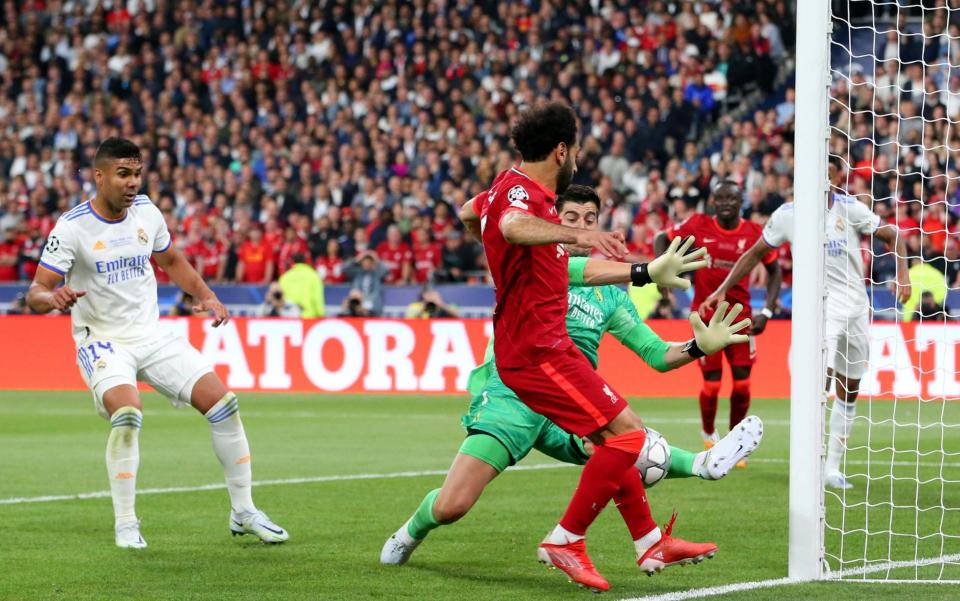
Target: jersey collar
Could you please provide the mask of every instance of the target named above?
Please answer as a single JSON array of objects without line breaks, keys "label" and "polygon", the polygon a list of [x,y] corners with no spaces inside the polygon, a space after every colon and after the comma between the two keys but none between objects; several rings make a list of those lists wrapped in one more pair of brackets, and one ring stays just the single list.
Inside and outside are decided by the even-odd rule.
[{"label": "jersey collar", "polygon": [[732,230],[724,229],[726,228],[721,227],[715,215],[711,219],[711,220],[715,228],[720,232],[726,234],[735,234],[740,232],[743,228],[746,220],[741,216],[739,221],[737,227]]},{"label": "jersey collar", "polygon": [[123,222],[126,218],[130,210],[126,210],[122,218],[116,219],[110,219],[103,216],[98,213],[96,209],[92,203],[92,199],[86,201],[90,208],[92,215],[96,218],[102,222],[109,224],[117,224]]},{"label": "jersey collar", "polygon": [[514,166],[510,168],[512,172],[527,179],[539,188],[551,202],[556,202],[556,193],[548,189],[528,175],[517,166]]}]

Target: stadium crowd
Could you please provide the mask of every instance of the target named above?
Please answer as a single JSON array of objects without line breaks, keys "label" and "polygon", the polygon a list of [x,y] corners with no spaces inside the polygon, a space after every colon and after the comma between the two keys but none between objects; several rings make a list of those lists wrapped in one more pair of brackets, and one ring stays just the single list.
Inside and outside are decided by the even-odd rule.
[{"label": "stadium crowd", "polygon": [[[569,101],[582,119],[582,149],[577,181],[599,187],[610,226],[626,231],[637,254],[649,256],[653,233],[697,208],[713,181],[729,176],[748,185],[751,211],[767,214],[789,194],[791,157],[783,147],[776,158],[769,150],[785,140],[791,112],[786,108],[762,112],[750,123],[717,123],[723,109],[747,88],[769,86],[793,39],[792,16],[787,2],[544,1],[539,3],[390,1],[246,3],[143,1],[101,2],[7,1],[0,37],[0,266],[0,281],[32,278],[46,236],[59,214],[93,194],[92,154],[99,140],[114,134],[131,138],[143,147],[146,164],[144,191],[163,210],[175,242],[211,281],[267,284],[291,267],[294,255],[305,254],[327,284],[345,282],[351,264],[372,256],[386,283],[471,282],[483,278],[483,253],[455,219],[455,209],[512,162],[508,122],[520,110],[544,95]],[[719,152],[703,157],[695,143],[715,124],[732,127]]]}]

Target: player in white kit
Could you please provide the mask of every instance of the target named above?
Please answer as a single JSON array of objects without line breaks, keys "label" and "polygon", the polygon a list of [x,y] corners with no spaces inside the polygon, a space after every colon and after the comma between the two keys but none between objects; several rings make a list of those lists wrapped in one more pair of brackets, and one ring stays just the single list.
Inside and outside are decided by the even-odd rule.
[{"label": "player in white kit", "polygon": [[228,320],[228,312],[181,253],[173,247],[161,211],[144,195],[137,195],[142,183],[142,161],[139,148],[127,139],[108,138],[97,149],[94,164],[97,191],[94,197],[62,215],[50,235],[26,300],[32,309],[41,313],[70,310],[80,372],[92,392],[97,411],[112,422],[105,455],[115,515],[115,540],[118,547],[146,548],[135,511],[135,486],[139,460],[139,435],[142,419],[142,407],[136,382],[146,382],[178,406],[192,405],[209,420],[214,450],[224,470],[231,506],[229,528],[235,535],[252,534],[269,543],[284,542],[289,534],[256,508],[251,498],[251,453],[238,411],[238,398],[224,386],[207,361],[183,337],[172,336],[160,327],[156,281],[150,261],[152,256],[180,288],[198,300],[193,311],[213,313],[215,328]]},{"label": "player in white kit", "polygon": [[[859,390],[859,385],[869,359],[869,336],[870,306],[865,287],[860,241],[862,235],[869,234],[896,248],[898,301],[902,304],[910,297],[911,290],[906,255],[905,239],[894,224],[881,224],[880,217],[854,197],[834,192],[830,197],[825,223],[826,235],[825,286],[827,294],[825,305],[825,331],[828,354],[827,389],[834,381],[837,395],[830,414],[828,449],[824,472],[825,486],[843,489],[853,488],[839,468],[856,413],[855,403]],[[776,210],[765,225],[761,239],[739,259],[723,283],[701,306],[711,306],[723,300],[729,287],[750,273],[766,254],[786,242],[793,243],[794,229],[793,202],[782,205]],[[835,189],[843,189],[844,175],[839,165],[830,162],[830,178]]]}]

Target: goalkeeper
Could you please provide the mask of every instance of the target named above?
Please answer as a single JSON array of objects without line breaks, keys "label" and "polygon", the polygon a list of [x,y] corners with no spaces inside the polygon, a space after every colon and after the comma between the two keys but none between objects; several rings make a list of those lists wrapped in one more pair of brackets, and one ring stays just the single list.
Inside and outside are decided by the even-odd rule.
[{"label": "goalkeeper", "polygon": [[[403,565],[432,529],[459,520],[471,509],[487,485],[508,467],[524,458],[532,448],[566,463],[585,464],[592,444],[570,434],[527,407],[497,376],[491,340],[483,363],[470,374],[468,388],[473,400],[461,421],[467,434],[441,488],[430,491],[407,522],[386,541],[381,553],[381,564]],[[630,280],[626,264],[616,264],[617,272],[599,273],[596,261],[586,274],[589,250],[568,247],[570,283],[566,324],[571,339],[596,368],[598,346],[606,330],[658,372],[670,371],[745,338],[735,333],[749,325],[749,319],[730,325],[742,307],[722,307],[706,326],[695,312],[690,318],[696,337],[687,343],[669,343],[660,339],[639,317],[627,294],[615,285],[592,286],[598,281]],[[736,463],[758,448],[763,429],[759,418],[750,416],[709,451],[695,453],[671,446],[671,460],[667,477],[698,477],[708,480],[722,479]],[[591,187],[572,184],[557,200],[556,207],[565,226],[598,229],[599,197]],[[472,207],[468,203],[460,215],[469,226],[477,226]]]}]

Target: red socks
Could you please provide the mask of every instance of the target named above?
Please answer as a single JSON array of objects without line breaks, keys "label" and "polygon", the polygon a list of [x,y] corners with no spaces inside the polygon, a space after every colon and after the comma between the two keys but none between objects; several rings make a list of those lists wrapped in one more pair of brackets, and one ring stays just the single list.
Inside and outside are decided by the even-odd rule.
[{"label": "red socks", "polygon": [[708,434],[712,434],[715,430],[715,420],[721,383],[720,381],[704,381],[699,397],[699,401],[700,407],[703,431]]},{"label": "red socks", "polygon": [[730,400],[730,419],[729,426],[731,430],[745,418],[749,410],[751,399],[750,378],[741,380],[734,380]]},{"label": "red socks", "polygon": [[[582,535],[616,493],[623,489],[623,502],[627,502],[632,520],[640,521],[641,517],[633,518],[634,514],[639,515],[647,503],[639,473],[634,466],[645,441],[647,433],[643,430],[607,438],[603,446],[596,446],[593,454],[584,467],[578,486],[564,515],[560,521],[560,526],[572,533]],[[627,521],[632,533],[635,528]],[[648,506],[645,510],[650,523]]]},{"label": "red socks", "polygon": [[614,496],[615,503],[630,532],[632,539],[636,541],[647,534],[657,526],[652,514],[638,470],[629,470],[625,473],[622,486]]}]

